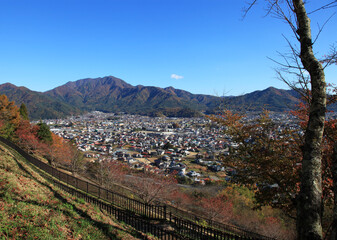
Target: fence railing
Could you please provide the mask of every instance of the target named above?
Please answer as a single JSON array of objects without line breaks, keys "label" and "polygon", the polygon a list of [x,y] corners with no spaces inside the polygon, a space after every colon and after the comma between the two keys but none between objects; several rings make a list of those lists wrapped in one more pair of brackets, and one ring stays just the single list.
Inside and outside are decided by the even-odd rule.
[{"label": "fence railing", "polygon": [[180,218],[187,221],[194,223],[198,222],[201,223],[206,226],[212,228],[216,231],[216,230],[233,233],[243,237],[260,239],[267,240],[273,240],[273,238],[270,238],[238,227],[230,225],[224,224],[205,218],[199,216],[190,212],[186,213],[186,211],[170,205],[167,205],[167,214],[170,218],[171,219],[176,218]]},{"label": "fence railing", "polygon": [[[126,223],[145,233],[148,232],[164,240],[179,239],[253,239],[274,240],[272,238],[267,237],[231,226],[206,220],[208,226],[203,226],[194,222],[200,220],[198,216],[191,214],[187,217],[185,212],[171,206],[146,204],[111,191],[58,170],[32,156],[12,142],[1,137],[0,140],[15,150],[30,162],[55,178],[67,184],[66,185],[54,179],[50,178],[54,184],[58,186],[62,189],[72,194],[98,206],[117,218],[117,219]],[[173,225],[174,231],[168,231],[151,223],[151,220],[167,221],[167,224]],[[112,204],[106,204],[103,200],[104,200]]]},{"label": "fence railing", "polygon": [[166,219],[166,205],[153,205],[144,203],[134,199],[129,198],[120,194],[116,193],[86,181],[80,179],[68,174],[58,170],[43,162],[30,155],[15,144],[11,142],[6,139],[0,138],[0,140],[17,151],[29,161],[39,168],[48,173],[59,180],[68,184],[87,193],[95,196],[101,199],[108,201],[117,206],[134,212],[147,218],[152,219]]},{"label": "fence railing", "polygon": [[[173,220],[174,226],[177,232],[182,235],[194,239],[205,239],[206,235],[208,240],[229,239],[248,239],[241,236],[229,236],[228,233],[208,227],[202,226],[190,221],[179,218],[173,217]],[[249,238],[252,239],[256,239],[254,238]]]},{"label": "fence railing", "polygon": [[54,182],[52,183],[65,191],[92,204],[97,205],[101,209],[105,210],[109,214],[115,217],[119,221],[123,222],[135,228],[135,229],[144,233],[149,233],[161,239],[166,240],[191,239],[190,238],[186,238],[175,231],[170,231],[166,230],[162,227],[157,224],[152,223],[149,219],[144,219],[140,216],[138,216],[133,213],[129,211],[118,208],[101,200],[91,196],[83,192],[70,187],[54,179],[50,179]]}]

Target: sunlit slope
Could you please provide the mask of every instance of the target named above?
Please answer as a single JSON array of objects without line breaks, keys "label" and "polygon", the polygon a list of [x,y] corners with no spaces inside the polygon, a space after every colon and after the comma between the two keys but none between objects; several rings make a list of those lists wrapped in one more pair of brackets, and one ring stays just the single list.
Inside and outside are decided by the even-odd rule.
[{"label": "sunlit slope", "polygon": [[36,173],[32,169],[17,153],[7,148],[0,144],[0,239],[106,239],[137,239],[133,230],[123,224],[117,223],[112,218],[108,217],[99,209],[87,203],[81,199],[77,199],[65,193],[49,183]]}]

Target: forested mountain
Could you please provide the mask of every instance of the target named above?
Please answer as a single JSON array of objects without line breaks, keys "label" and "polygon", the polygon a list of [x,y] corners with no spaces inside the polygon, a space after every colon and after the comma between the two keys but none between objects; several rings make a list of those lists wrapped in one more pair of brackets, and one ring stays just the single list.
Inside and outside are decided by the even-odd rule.
[{"label": "forested mountain", "polygon": [[207,110],[211,104],[216,105],[217,97],[204,95],[197,95],[184,91],[175,89],[171,87],[167,88],[163,88],[139,85],[133,86],[120,79],[112,77],[106,77],[95,79],[84,79],[74,82],[70,82],[47,92],[45,94],[56,99],[60,100],[88,111],[95,110],[114,112],[118,111],[142,114],[149,114],[155,112],[159,109],[163,111],[173,111],[173,109],[179,110],[184,109],[188,109],[194,112]]},{"label": "forested mountain", "polygon": [[5,94],[10,100],[15,102],[19,106],[24,102],[29,112],[29,117],[32,119],[45,119],[60,118],[68,116],[74,114],[78,114],[82,112],[80,109],[75,106],[70,105],[63,101],[58,100],[40,92],[32,91],[25,87],[18,87],[14,85],[9,83],[4,84],[0,85],[0,94]]},{"label": "forested mountain", "polygon": [[300,102],[299,98],[300,98],[299,94],[293,90],[287,90],[277,89],[273,87],[266,88],[267,89],[259,91],[254,91],[254,92],[239,96],[225,98],[225,102],[229,108],[237,109],[245,108],[243,109],[256,110],[267,109],[267,110],[279,112],[284,111],[291,109]]},{"label": "forested mountain", "polygon": [[282,90],[271,87],[262,91],[257,91],[240,96],[230,97],[217,97],[209,95],[195,94],[182,90],[176,89],[172,87],[162,88],[151,86],[143,86],[141,85],[133,86],[120,79],[110,76],[106,77],[93,79],[89,78],[67,83],[44,93],[32,91],[24,87],[18,87],[9,83],[0,85],[0,94],[5,94],[18,105],[24,102],[29,110],[29,113],[32,119],[47,118],[59,118],[73,114],[77,114],[82,112],[95,110],[109,112],[124,112],[138,114],[146,114],[156,116],[160,115],[173,116],[197,116],[204,112],[213,112],[222,107],[235,109],[240,108],[251,110],[261,110],[262,108],[274,111],[282,111],[287,110],[299,102],[296,92],[289,90]]}]

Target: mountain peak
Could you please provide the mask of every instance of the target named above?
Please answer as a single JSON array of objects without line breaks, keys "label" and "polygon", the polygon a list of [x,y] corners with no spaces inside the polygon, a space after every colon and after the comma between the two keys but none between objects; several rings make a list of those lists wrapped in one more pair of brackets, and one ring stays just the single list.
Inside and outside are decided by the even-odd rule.
[{"label": "mountain peak", "polygon": [[170,86],[163,89],[168,90],[173,90],[174,91],[176,89],[171,86]]},{"label": "mountain peak", "polygon": [[268,88],[264,90],[269,91],[271,91],[280,90],[276,88],[271,86],[272,87],[268,87]]},{"label": "mountain peak", "polygon": [[121,79],[111,76],[107,76],[102,78],[97,78],[96,81],[98,81],[105,85],[110,85],[116,87],[124,88],[128,88],[133,87],[133,86],[127,83]]},{"label": "mountain peak", "polygon": [[11,83],[8,82],[0,85],[0,90],[3,91],[14,90],[29,91],[34,92],[23,86],[17,86]]},{"label": "mountain peak", "polygon": [[[32,111],[31,116],[33,116],[33,112],[41,113],[33,118],[50,118],[86,111],[125,112],[135,114],[156,114],[157,111],[167,116],[194,116],[194,113],[205,112],[211,112],[219,106],[220,98],[215,96],[195,94],[169,86],[165,88],[153,87],[139,85],[133,86],[120,79],[113,76],[108,76],[99,78],[88,78],[70,82],[46,92],[42,93],[34,92],[22,87],[17,87],[10,83],[0,85],[0,93],[8,95],[11,99],[16,101],[16,103],[27,102]],[[288,109],[299,101],[297,95],[290,91],[270,87],[264,90],[258,91],[235,97],[223,97],[221,101],[224,101],[233,109],[248,105],[250,110],[268,109],[272,111],[283,111]],[[62,114],[57,114],[61,110]]]},{"label": "mountain peak", "polygon": [[165,88],[163,89],[173,94],[177,94],[175,93],[176,89],[171,86]]},{"label": "mountain peak", "polygon": [[1,89],[6,89],[4,88],[8,89],[19,88],[17,86],[11,83],[8,82],[0,85]]},{"label": "mountain peak", "polygon": [[77,87],[85,86],[93,88],[100,86],[104,86],[106,87],[110,86],[111,87],[128,88],[133,87],[133,86],[118,78],[111,76],[105,76],[107,77],[97,78],[91,78],[81,79],[73,82],[69,82],[66,84],[62,86],[66,86],[65,85],[71,86],[74,88],[79,88]]}]

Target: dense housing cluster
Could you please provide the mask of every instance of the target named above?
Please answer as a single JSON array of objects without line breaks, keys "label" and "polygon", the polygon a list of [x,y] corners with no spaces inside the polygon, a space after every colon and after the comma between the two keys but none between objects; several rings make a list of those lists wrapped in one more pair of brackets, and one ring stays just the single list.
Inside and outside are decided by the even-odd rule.
[{"label": "dense housing cluster", "polygon": [[[230,154],[230,149],[238,148],[238,143],[234,142],[230,136],[225,134],[225,126],[217,124],[207,118],[182,118],[150,117],[137,115],[104,113],[96,111],[87,114],[60,120],[46,120],[52,132],[66,139],[72,139],[76,141],[78,149],[84,152],[89,161],[121,161],[136,169],[148,168],[163,172],[173,173],[191,182],[204,184],[206,182],[223,180],[228,182],[235,173],[235,169],[224,165],[222,160]],[[279,128],[296,126],[289,114],[276,113],[271,115],[272,120],[280,123]],[[245,121],[253,121],[258,116],[254,113],[247,115]]]}]

